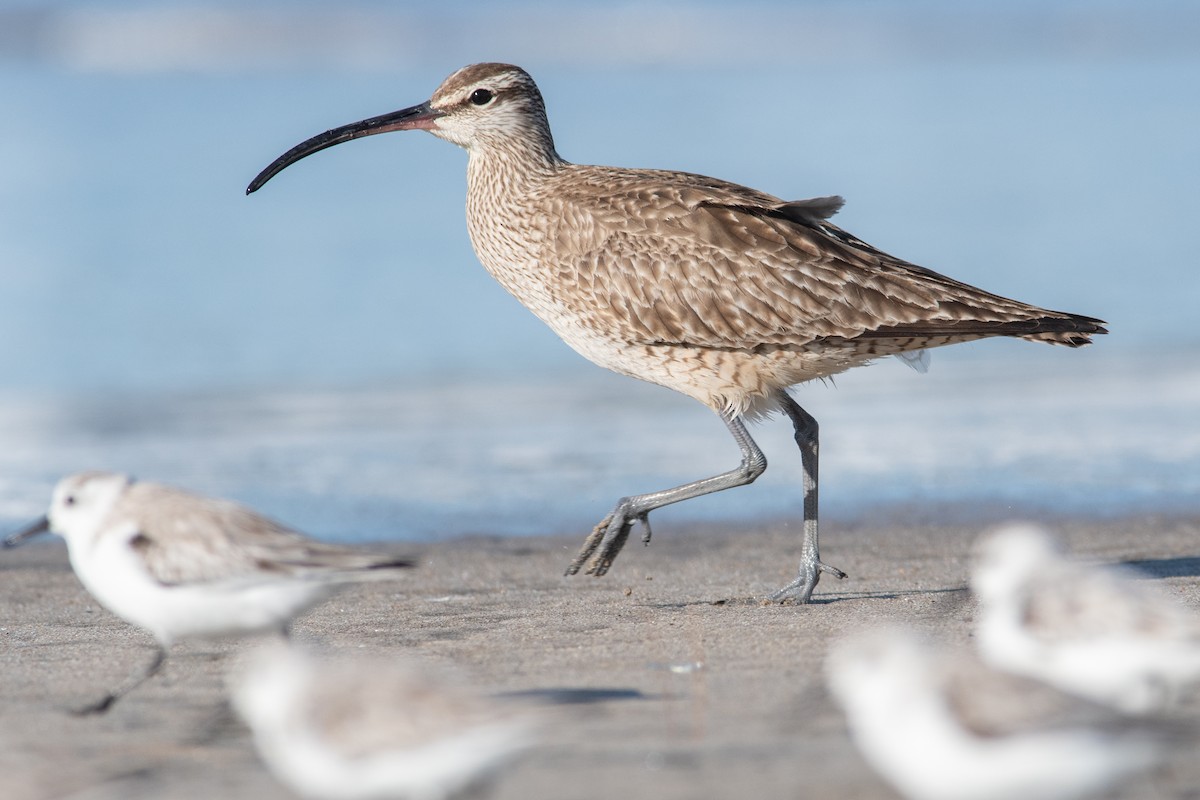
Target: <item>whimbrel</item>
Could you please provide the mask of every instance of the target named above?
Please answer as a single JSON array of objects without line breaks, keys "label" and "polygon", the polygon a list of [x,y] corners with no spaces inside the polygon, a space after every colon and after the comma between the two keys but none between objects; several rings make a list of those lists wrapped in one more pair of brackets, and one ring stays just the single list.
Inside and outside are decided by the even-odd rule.
[{"label": "whimbrel", "polygon": [[581,355],[608,369],[677,390],[704,403],[721,417],[741,451],[741,463],[730,471],[665,490],[624,497],[595,528],[567,572],[604,575],[637,522],[650,540],[649,512],[663,506],[754,481],[767,468],[764,455],[744,423],[778,410],[790,417],[803,461],[804,521],[799,576],[771,597],[808,602],[822,572],[845,576],[818,558],[818,424],[786,391],[795,384],[829,376],[885,355],[910,355],[924,349],[997,335],[1078,347],[1105,331],[1099,319],[1048,310],[994,295],[884,253],[828,222],[844,203],[839,196],[789,201],[725,181],[684,172],[577,165],[566,161],[556,152],[540,91],[527,72],[510,64],[485,63],[466,66],[445,79],[428,102],[329,130],[290,149],[261,172],[246,189],[250,194],[292,163],[328,147],[370,134],[422,129],[468,150],[467,223],[475,254],[492,276]]}]

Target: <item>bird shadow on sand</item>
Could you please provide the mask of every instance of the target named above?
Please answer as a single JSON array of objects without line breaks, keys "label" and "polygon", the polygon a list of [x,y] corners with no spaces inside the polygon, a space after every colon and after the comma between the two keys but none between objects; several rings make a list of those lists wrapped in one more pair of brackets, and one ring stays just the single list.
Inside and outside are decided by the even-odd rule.
[{"label": "bird shadow on sand", "polygon": [[1155,559],[1132,560],[1121,562],[1121,566],[1133,569],[1155,578],[1194,577],[1200,577],[1200,557],[1179,557]]},{"label": "bird shadow on sand", "polygon": [[808,604],[796,603],[789,600],[778,602],[759,596],[747,596],[674,602],[646,603],[650,607],[668,609],[709,606],[750,607],[794,606],[799,608],[805,605],[818,606],[847,601],[870,599],[895,599],[939,595],[961,595],[961,601],[966,602],[969,598],[969,591],[965,585],[935,589],[892,590],[853,592],[834,592],[814,595]]},{"label": "bird shadow on sand", "polygon": [[640,690],[629,688],[559,687],[548,687],[518,690],[496,693],[492,696],[498,699],[525,701],[553,705],[582,705],[614,701],[641,700],[655,699],[654,695],[648,695]]}]

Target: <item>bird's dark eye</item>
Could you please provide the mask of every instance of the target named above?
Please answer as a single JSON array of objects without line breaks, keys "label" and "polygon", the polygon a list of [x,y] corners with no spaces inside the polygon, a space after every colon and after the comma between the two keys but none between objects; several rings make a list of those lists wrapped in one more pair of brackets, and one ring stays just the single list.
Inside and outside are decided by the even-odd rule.
[{"label": "bird's dark eye", "polygon": [[480,106],[487,105],[494,97],[494,93],[490,90],[481,88],[473,91],[469,98],[470,102],[475,105]]},{"label": "bird's dark eye", "polygon": [[76,499],[74,495],[67,495],[64,499],[64,505],[68,506],[72,506],[76,503]]}]

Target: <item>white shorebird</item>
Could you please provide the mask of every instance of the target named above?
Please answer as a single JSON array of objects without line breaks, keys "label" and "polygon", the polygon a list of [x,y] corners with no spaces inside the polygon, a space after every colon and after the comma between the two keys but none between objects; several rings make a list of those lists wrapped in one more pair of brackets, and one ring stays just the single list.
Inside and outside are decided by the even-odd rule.
[{"label": "white shorebird", "polygon": [[1064,694],[1036,682],[988,669],[978,661],[960,660],[961,653],[934,648],[910,630],[892,629],[862,632],[835,643],[826,662],[827,683],[847,715],[851,736],[870,765],[909,800],[1069,800],[1105,790],[1133,773],[1154,766],[1183,732],[1172,724],[1128,717]]},{"label": "white shorebird", "polygon": [[670,489],[622,498],[590,535],[567,573],[605,574],[636,523],[643,527],[643,541],[650,541],[648,513],[663,506],[754,481],[766,468],[766,458],[749,433],[744,422],[780,410],[792,421],[804,471],[804,534],[799,575],[771,598],[808,602],[822,572],[845,576],[820,560],[818,550],[818,424],[787,393],[788,387],[894,354],[923,365],[919,350],[996,335],[1077,347],[1106,332],[1100,319],[1049,310],[994,295],[884,253],[827,221],[843,204],[837,196],[789,202],[743,186],[690,173],[577,165],[563,160],[556,152],[540,91],[526,71],[508,64],[485,63],[464,67],[447,78],[426,103],[327,131],[294,147],[262,171],[246,189],[252,193],[292,163],[325,148],[360,137],[398,130],[422,129],[468,150],[467,223],[477,257],[495,278],[577,352],[603,367],[679,391],[704,403],[721,417],[741,450],[742,462],[734,470]]},{"label": "white shorebird", "polygon": [[260,653],[233,689],[234,706],[252,730],[259,753],[277,778],[301,795],[314,800],[447,800],[477,790],[491,781],[502,768],[533,742],[532,720],[516,711],[435,679],[415,667],[390,659],[353,658],[318,659],[290,648],[274,647]]},{"label": "white shorebird", "polygon": [[203,497],[157,483],[137,482],[125,474],[94,471],[65,477],[55,487],[48,515],[27,528],[6,538],[8,548],[47,530],[65,538],[72,567],[83,585],[102,605],[125,620],[149,631],[160,645],[152,663],[80,713],[100,713],[160,669],[173,642],[183,637],[209,637],[271,631],[286,633],[293,618],[326,598],[342,583],[394,577],[398,570],[412,565],[405,559],[314,541],[234,502]]},{"label": "white shorebird", "polygon": [[1048,533],[1031,525],[1009,525],[985,536],[977,543],[970,584],[980,603],[975,636],[982,657],[995,667],[1042,680],[1061,689],[1133,713],[1166,710],[1188,686],[1200,683],[1200,615],[1153,587],[1131,570],[1087,564],[1069,560]]}]

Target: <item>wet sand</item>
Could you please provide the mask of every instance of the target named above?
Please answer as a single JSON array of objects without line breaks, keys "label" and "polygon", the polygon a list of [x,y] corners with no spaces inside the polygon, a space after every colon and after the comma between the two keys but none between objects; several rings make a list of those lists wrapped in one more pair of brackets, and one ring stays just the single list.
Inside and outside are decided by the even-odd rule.
[{"label": "wet sand", "polygon": [[[631,541],[606,578],[560,577],[583,536],[508,539],[472,538],[447,543],[388,546],[422,560],[408,580],[350,588],[296,622],[294,639],[330,650],[396,654],[463,677],[485,691],[511,694],[543,709],[545,741],[501,777],[492,796],[500,800],[539,798],[895,798],[854,751],[839,712],[823,689],[820,666],[830,640],[863,625],[897,620],[966,643],[974,607],[965,585],[970,546],[981,525],[887,522],[824,526],[822,556],[851,575],[846,581],[824,579],[811,606],[764,606],[759,600],[792,578],[798,551],[797,523],[734,530],[675,524],[662,520],[650,548]],[[102,717],[74,718],[67,709],[96,698],[153,655],[151,638],[106,612],[77,584],[61,543],[54,539],[0,554],[0,798],[291,798],[261,766],[247,732],[226,705],[225,675],[254,642],[186,642],[177,647],[165,670]],[[1200,612],[1200,520],[1165,516],[1107,521],[1060,520],[1049,524],[1078,555],[1108,562],[1133,562]],[[1200,762],[1183,753],[1164,768],[1123,788],[1120,797],[1194,797],[1200,794]],[[1200,703],[1191,700],[1179,714],[1200,717]]]}]

